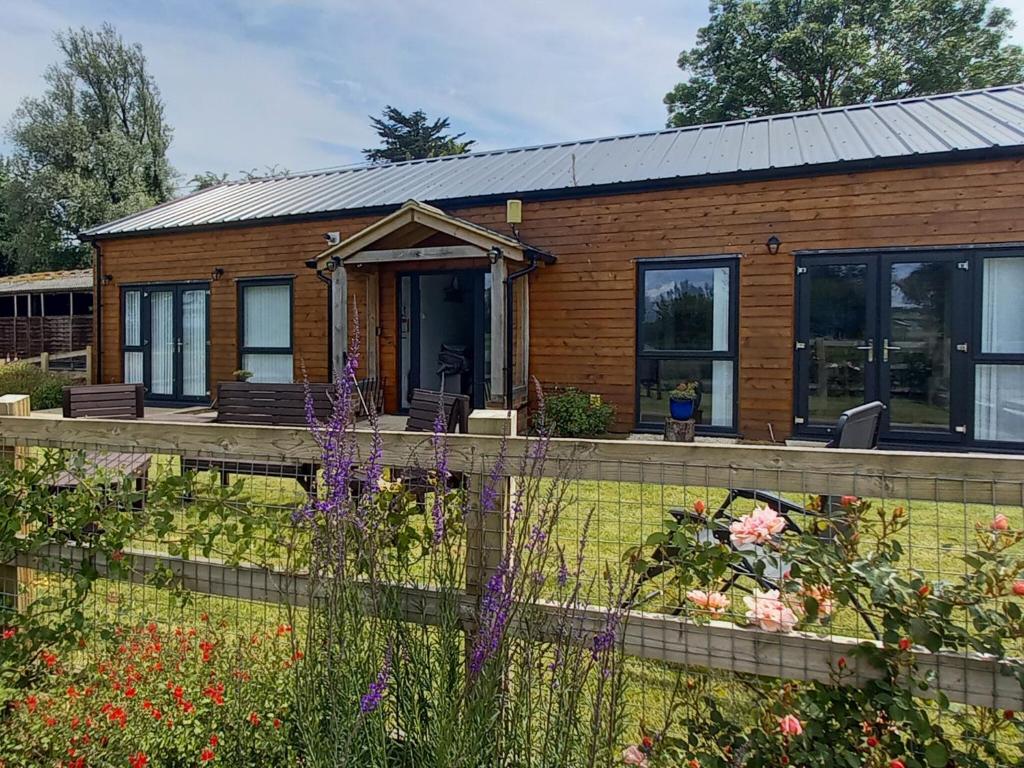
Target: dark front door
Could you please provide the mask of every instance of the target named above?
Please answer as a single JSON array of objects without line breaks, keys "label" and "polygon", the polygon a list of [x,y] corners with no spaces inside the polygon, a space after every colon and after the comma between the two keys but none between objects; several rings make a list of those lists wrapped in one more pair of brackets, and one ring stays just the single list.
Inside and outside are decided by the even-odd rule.
[{"label": "dark front door", "polygon": [[489,331],[485,302],[485,279],[488,274],[485,270],[446,270],[439,271],[403,273],[398,276],[398,307],[400,338],[398,361],[398,373],[401,389],[401,410],[407,409],[413,388],[420,388],[469,395],[474,408],[483,407],[486,401],[485,384],[485,371],[487,367],[485,336]]},{"label": "dark front door", "polygon": [[124,381],[132,383],[142,382],[145,386],[147,400],[155,402],[203,402],[209,400],[209,285],[190,283],[127,287],[122,290],[124,359]]},{"label": "dark front door", "polygon": [[965,439],[970,367],[965,345],[969,335],[969,275],[957,254],[907,252],[890,254],[874,253],[801,257],[797,270],[796,417],[798,434],[829,436],[841,412],[860,403],[880,400],[887,405],[882,427],[882,439],[890,442],[957,443]]}]

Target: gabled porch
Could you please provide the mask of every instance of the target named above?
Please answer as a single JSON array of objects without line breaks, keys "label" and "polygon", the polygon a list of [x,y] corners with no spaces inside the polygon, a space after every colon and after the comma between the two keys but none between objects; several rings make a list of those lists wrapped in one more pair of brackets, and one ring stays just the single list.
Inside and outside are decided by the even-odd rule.
[{"label": "gabled porch", "polygon": [[405,412],[413,389],[420,388],[467,394],[474,407],[520,408],[527,402],[529,373],[529,275],[541,261],[551,263],[554,257],[513,237],[451,215],[434,207],[412,199],[392,214],[325,250],[309,264],[331,280],[330,338],[333,370],[342,369],[353,338],[359,343],[361,376],[378,378],[384,385],[384,411],[390,414]]}]

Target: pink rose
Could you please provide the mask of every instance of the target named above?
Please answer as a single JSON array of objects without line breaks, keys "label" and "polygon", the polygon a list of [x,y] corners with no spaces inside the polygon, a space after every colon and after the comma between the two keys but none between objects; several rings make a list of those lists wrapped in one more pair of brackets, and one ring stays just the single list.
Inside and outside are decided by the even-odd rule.
[{"label": "pink rose", "polygon": [[751,596],[743,597],[748,609],[746,617],[749,622],[756,625],[762,630],[772,632],[791,632],[797,621],[797,617],[793,610],[784,603],[777,589],[764,592],[760,592],[755,590]]},{"label": "pink rose", "polygon": [[1000,513],[995,516],[991,522],[990,526],[993,531],[1006,531],[1010,527],[1008,518],[1003,514]]},{"label": "pink rose", "polygon": [[723,594],[719,592],[708,592],[701,590],[691,590],[686,593],[686,597],[696,605],[708,611],[712,617],[719,617],[729,605],[729,599]]},{"label": "pink rose", "polygon": [[819,616],[827,617],[834,611],[833,594],[832,590],[827,585],[813,586],[803,586],[800,593],[802,597],[809,597],[814,599],[818,605],[818,612]]},{"label": "pink rose", "polygon": [[798,736],[802,734],[803,728],[800,720],[790,713],[779,720],[780,731],[787,736]]},{"label": "pink rose", "polygon": [[631,745],[622,752],[622,761],[625,765],[629,765],[646,767],[648,764],[647,757],[639,747],[635,745]]},{"label": "pink rose", "polygon": [[780,534],[786,528],[787,522],[777,511],[765,506],[756,506],[752,513],[730,524],[730,539],[735,546],[754,545],[761,545],[771,540],[773,536]]}]

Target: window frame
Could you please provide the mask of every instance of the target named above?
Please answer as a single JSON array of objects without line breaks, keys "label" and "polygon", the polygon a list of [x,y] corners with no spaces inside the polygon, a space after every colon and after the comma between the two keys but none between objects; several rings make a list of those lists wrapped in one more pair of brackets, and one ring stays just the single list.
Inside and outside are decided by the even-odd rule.
[{"label": "window frame", "polygon": [[[295,381],[294,366],[294,276],[269,276],[265,277],[239,278],[236,282],[237,311],[236,326],[236,345],[237,349],[236,370],[242,370],[244,355],[253,354],[292,356],[292,371],[291,382]],[[288,347],[245,347],[245,292],[248,287],[265,287],[279,285],[288,287]]]},{"label": "window frame", "polygon": [[997,246],[989,249],[975,251],[968,256],[970,267],[974,274],[971,280],[972,311],[971,315],[969,372],[965,386],[971,407],[967,419],[971,447],[1002,452],[1018,452],[1024,449],[1024,441],[1000,441],[983,439],[976,437],[978,427],[974,406],[977,395],[977,379],[979,366],[1024,366],[1024,352],[983,352],[982,303],[984,299],[984,274],[985,262],[990,259],[1013,258],[1024,261],[1024,246]]},{"label": "window frame", "polygon": [[[636,260],[635,308],[634,427],[636,432],[656,433],[662,431],[664,425],[660,422],[641,421],[640,361],[646,359],[663,360],[730,361],[732,365],[733,394],[730,427],[696,424],[696,434],[735,436],[739,434],[739,291],[741,254],[734,253],[713,255],[650,257]],[[729,268],[728,350],[644,350],[642,332],[645,277],[647,272],[692,269],[711,269],[720,267]]]},{"label": "window frame", "polygon": [[[147,324],[148,316],[148,303],[145,299],[148,285],[138,284],[127,284],[120,287],[120,340],[121,344],[120,365],[120,381],[124,382],[126,371],[125,358],[127,353],[132,352],[142,353],[142,365],[143,383],[148,397],[149,379],[149,365]],[[139,294],[139,332],[138,337],[139,343],[135,345],[128,345],[126,339],[127,326],[126,307],[127,303],[126,298],[131,291]]]}]

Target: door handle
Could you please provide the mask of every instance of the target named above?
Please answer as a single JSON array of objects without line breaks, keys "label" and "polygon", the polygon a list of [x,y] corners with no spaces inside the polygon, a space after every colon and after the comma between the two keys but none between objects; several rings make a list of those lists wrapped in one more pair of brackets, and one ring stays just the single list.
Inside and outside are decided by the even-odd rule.
[{"label": "door handle", "polygon": [[860,345],[855,348],[858,350],[867,351],[867,362],[870,363],[874,362],[874,342],[870,342],[864,345]]},{"label": "door handle", "polygon": [[884,337],[882,346],[883,348],[883,361],[888,363],[889,359],[889,355],[890,351],[896,351],[901,350],[901,346],[894,346],[889,344],[889,339]]}]

